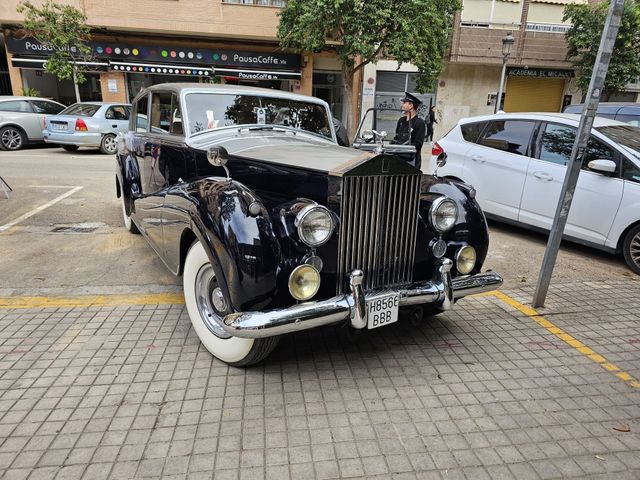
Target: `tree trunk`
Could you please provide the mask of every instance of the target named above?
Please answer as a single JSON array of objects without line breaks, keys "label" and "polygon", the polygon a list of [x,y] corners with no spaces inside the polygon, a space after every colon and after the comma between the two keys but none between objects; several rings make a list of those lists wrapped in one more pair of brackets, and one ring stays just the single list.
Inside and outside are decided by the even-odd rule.
[{"label": "tree trunk", "polygon": [[73,80],[75,91],[76,98],[76,102],[81,102],[81,100],[78,83],[77,84],[76,66],[74,63],[73,68]]},{"label": "tree trunk", "polygon": [[346,130],[350,141],[355,135],[355,129],[356,127],[351,120],[351,111],[353,96],[353,70],[343,68],[342,72],[343,82],[343,95],[342,118],[342,122]]}]

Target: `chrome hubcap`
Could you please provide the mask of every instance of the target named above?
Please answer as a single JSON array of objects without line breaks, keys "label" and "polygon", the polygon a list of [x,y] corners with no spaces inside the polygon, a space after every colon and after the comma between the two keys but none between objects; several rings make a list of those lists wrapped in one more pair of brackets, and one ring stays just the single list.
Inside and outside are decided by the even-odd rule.
[{"label": "chrome hubcap", "polygon": [[630,244],[629,249],[630,256],[633,261],[636,265],[640,266],[640,232],[633,237],[633,238]]},{"label": "chrome hubcap", "polygon": [[2,145],[6,148],[10,150],[16,149],[20,147],[22,143],[21,134],[17,130],[13,129],[8,129],[3,132],[1,142],[2,140]]},{"label": "chrome hubcap", "polygon": [[114,137],[110,136],[105,139],[104,144],[105,150],[106,150],[111,153],[115,153],[116,149],[116,140]]},{"label": "chrome hubcap", "polygon": [[201,318],[208,329],[210,331],[219,338],[230,338],[231,336],[221,327],[222,319],[222,315],[227,309],[227,303],[221,290],[218,286],[213,269],[209,263],[201,267],[196,276],[195,283],[195,294],[197,307]]}]

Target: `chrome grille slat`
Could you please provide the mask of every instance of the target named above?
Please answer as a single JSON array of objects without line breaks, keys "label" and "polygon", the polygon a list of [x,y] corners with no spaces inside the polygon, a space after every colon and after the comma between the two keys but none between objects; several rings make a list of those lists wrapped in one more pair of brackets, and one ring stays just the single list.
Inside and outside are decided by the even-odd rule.
[{"label": "chrome grille slat", "polygon": [[344,293],[346,275],[354,269],[362,269],[365,274],[365,289],[370,290],[406,284],[412,282],[413,266],[415,255],[415,240],[417,232],[420,173],[409,175],[388,175],[348,176],[343,177],[341,208],[341,220],[337,272],[338,276],[337,289],[338,293]]}]

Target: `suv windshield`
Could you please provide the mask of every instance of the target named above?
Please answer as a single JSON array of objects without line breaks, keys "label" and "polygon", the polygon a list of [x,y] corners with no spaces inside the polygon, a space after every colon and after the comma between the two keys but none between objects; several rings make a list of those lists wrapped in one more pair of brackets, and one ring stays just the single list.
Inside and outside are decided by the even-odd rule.
[{"label": "suv windshield", "polygon": [[188,121],[189,134],[191,134],[223,127],[238,125],[279,125],[301,130],[328,138],[332,138],[329,118],[327,110],[321,105],[307,102],[261,96],[208,93],[190,93],[185,96],[186,114]]},{"label": "suv windshield", "polygon": [[598,127],[595,129],[612,140],[632,151],[632,152],[636,157],[640,158],[640,128],[626,125],[618,125],[614,126],[608,126]]}]

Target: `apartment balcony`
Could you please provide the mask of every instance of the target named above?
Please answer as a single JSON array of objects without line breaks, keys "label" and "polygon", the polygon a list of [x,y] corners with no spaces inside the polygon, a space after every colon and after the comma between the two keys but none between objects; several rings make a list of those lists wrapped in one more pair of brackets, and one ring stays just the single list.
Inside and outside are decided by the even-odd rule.
[{"label": "apartment balcony", "polygon": [[486,26],[462,25],[455,31],[450,54],[450,62],[477,64],[493,64],[500,65],[502,61],[502,38],[511,30],[516,41],[513,47],[509,61],[509,65],[522,65],[544,67],[571,68],[570,62],[566,61],[567,47],[563,31],[567,28],[562,25],[556,25],[528,24],[524,30],[516,24],[502,26],[502,28],[490,28]]}]

